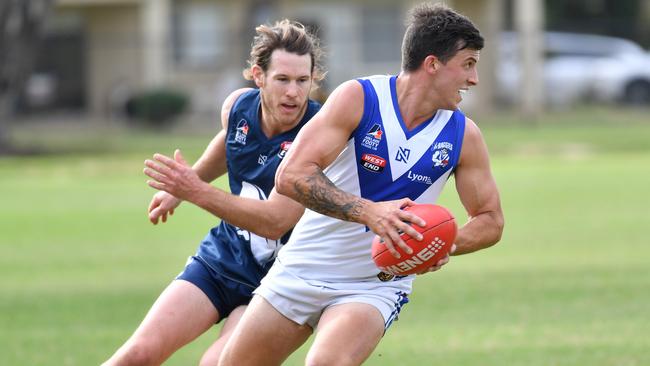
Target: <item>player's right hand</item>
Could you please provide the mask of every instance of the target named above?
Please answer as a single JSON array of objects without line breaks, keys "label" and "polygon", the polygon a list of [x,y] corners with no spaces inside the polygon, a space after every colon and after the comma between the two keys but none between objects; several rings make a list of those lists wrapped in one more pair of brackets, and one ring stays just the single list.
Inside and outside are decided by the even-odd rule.
[{"label": "player's right hand", "polygon": [[422,227],[425,225],[425,221],[411,212],[402,210],[406,207],[414,205],[415,202],[407,198],[392,201],[374,202],[367,214],[370,218],[366,224],[371,231],[380,236],[390,253],[396,258],[400,258],[400,253],[394,248],[398,245],[405,253],[411,254],[412,250],[404,241],[402,237],[403,233],[412,237],[418,240],[422,240],[422,235],[409,224],[411,222]]},{"label": "player's right hand", "polygon": [[160,218],[164,224],[167,220],[167,216],[173,215],[175,209],[183,201],[179,199],[168,193],[163,191],[158,191],[153,197],[148,208],[148,213],[149,219],[155,226],[158,222]]}]

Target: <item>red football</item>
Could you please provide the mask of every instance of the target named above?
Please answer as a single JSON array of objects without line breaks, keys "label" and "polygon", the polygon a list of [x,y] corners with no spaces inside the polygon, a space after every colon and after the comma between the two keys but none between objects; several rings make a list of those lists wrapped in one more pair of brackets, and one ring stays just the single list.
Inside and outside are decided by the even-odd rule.
[{"label": "red football", "polygon": [[411,223],[411,226],[423,235],[423,241],[418,241],[404,232],[401,237],[408,246],[413,249],[413,253],[409,255],[397,246],[395,247],[402,257],[396,259],[388,250],[379,236],[375,236],[372,245],[372,257],[375,263],[382,271],[396,275],[405,275],[418,273],[432,266],[448,254],[456,238],[457,230],[455,219],[451,212],[442,206],[430,204],[418,204],[404,209],[413,213],[427,222],[425,228]]}]

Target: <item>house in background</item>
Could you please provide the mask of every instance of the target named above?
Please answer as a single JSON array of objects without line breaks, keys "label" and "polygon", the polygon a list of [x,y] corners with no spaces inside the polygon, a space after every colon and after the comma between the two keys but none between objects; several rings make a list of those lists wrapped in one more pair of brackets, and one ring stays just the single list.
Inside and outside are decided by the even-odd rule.
[{"label": "house in background", "polygon": [[[247,85],[240,73],[246,64],[255,26],[287,17],[300,21],[316,30],[325,49],[325,63],[328,73],[323,89],[326,94],[335,86],[350,78],[379,73],[398,73],[400,69],[400,47],[407,9],[421,1],[342,1],[249,0],[235,1],[213,0],[58,0],[47,26],[43,52],[37,61],[36,75],[49,75],[51,85],[56,92],[59,107],[80,109],[94,115],[109,117],[120,113],[127,99],[135,93],[162,87],[170,87],[184,91],[190,97],[193,115],[208,120],[213,119],[227,93],[237,87]],[[500,29],[504,0],[455,0],[447,3],[470,17],[477,23],[488,40],[488,46],[481,56],[480,70],[481,82],[477,92],[471,94],[465,108],[489,108],[493,95],[495,51],[491,42]]]}]

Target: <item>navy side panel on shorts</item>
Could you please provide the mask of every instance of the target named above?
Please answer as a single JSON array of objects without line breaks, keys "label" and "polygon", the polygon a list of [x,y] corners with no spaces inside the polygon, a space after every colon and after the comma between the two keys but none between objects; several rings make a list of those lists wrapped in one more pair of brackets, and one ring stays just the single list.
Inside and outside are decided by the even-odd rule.
[{"label": "navy side panel on shorts", "polygon": [[226,278],[212,270],[204,261],[197,257],[191,257],[182,273],[176,278],[190,282],[200,288],[208,297],[219,313],[219,320],[228,317],[231,312],[239,306],[248,304],[252,296],[253,289],[251,287]]}]

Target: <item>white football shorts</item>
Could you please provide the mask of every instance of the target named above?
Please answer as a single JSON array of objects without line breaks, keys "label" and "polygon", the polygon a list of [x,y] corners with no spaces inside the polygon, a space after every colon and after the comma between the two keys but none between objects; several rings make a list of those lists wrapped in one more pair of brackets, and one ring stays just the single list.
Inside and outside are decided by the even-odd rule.
[{"label": "white football shorts", "polygon": [[411,288],[411,280],[388,282],[370,281],[366,282],[332,283],[321,281],[311,281],[304,280],[287,271],[277,259],[269,272],[263,279],[260,286],[253,292],[266,300],[278,311],[286,317],[299,324],[307,324],[315,329],[324,310],[331,306],[347,303],[365,303],[377,308],[384,318],[386,331],[398,315],[403,305],[408,302],[408,294]]}]

